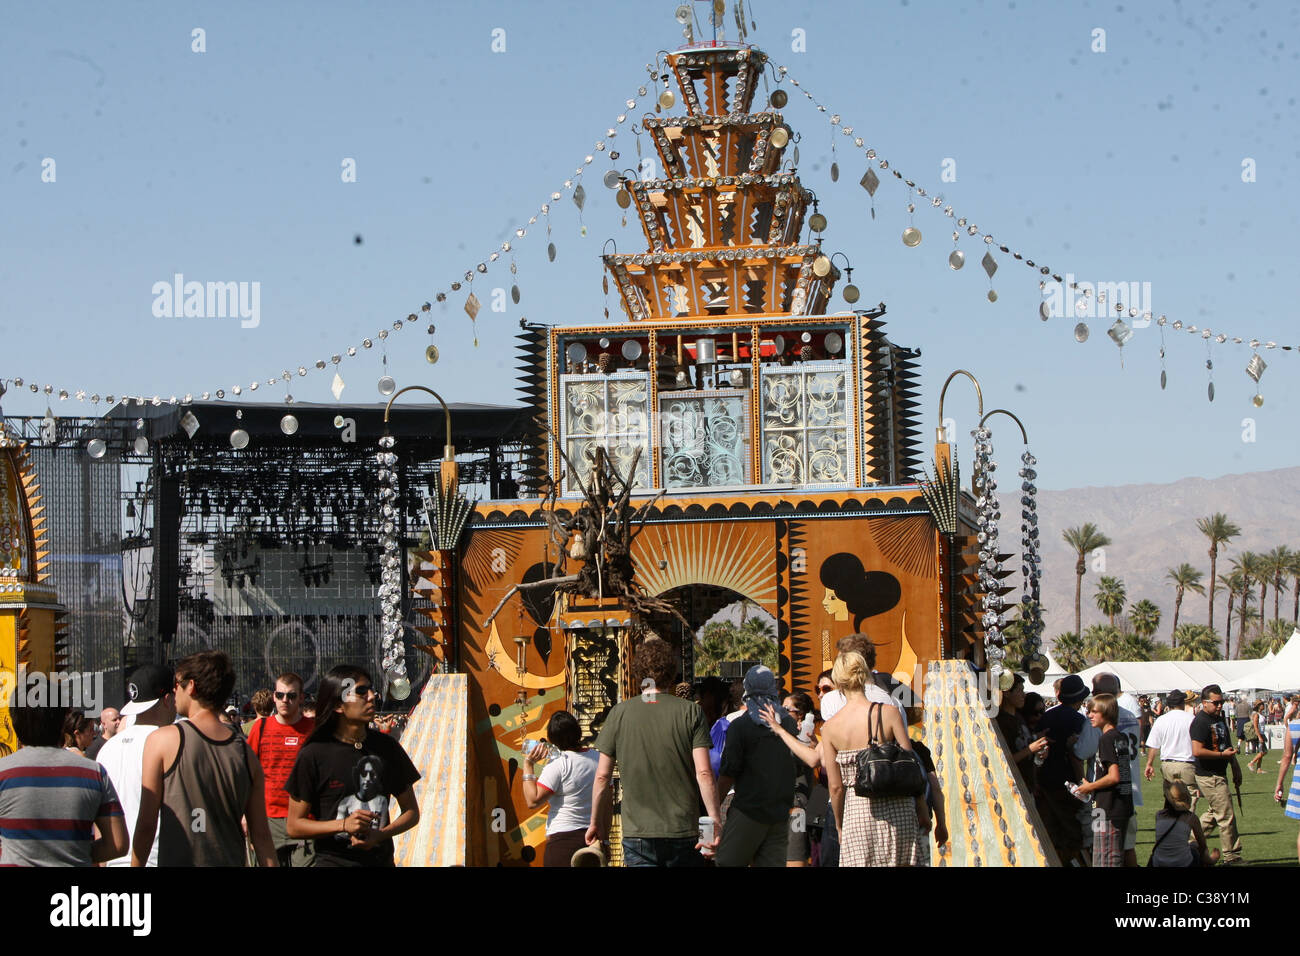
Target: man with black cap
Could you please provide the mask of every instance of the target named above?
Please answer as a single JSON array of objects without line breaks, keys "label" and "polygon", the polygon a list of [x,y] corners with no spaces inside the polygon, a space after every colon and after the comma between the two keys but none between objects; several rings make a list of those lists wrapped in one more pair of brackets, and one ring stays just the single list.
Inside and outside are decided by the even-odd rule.
[{"label": "man with black cap", "polygon": [[1186,708],[1187,695],[1181,690],[1175,689],[1166,696],[1167,710],[1153,722],[1147,740],[1147,759],[1144,775],[1148,781],[1154,778],[1153,766],[1158,752],[1165,791],[1175,779],[1185,784],[1195,800],[1196,792],[1195,769],[1190,730],[1194,717]]},{"label": "man with black cap", "polygon": [[1062,864],[1068,866],[1076,859],[1082,860],[1083,839],[1078,816],[1080,804],[1067,788],[1067,784],[1078,784],[1082,777],[1082,759],[1075,749],[1088,723],[1077,707],[1089,695],[1088,688],[1078,675],[1071,674],[1060,681],[1057,696],[1059,703],[1045,712],[1037,727],[1038,733],[1045,733],[1049,741],[1048,754],[1037,773],[1038,785],[1036,804]]},{"label": "man with black cap", "polygon": [[735,787],[716,861],[719,866],[757,866],[784,867],[795,784],[794,758],[784,742],[770,730],[764,718],[764,710],[779,717],[782,727],[792,735],[799,731],[789,713],[780,709],[780,690],[774,673],[765,665],[750,667],[744,678],[745,712],[729,724],[721,759],[718,792],[724,794]]},{"label": "man with black cap", "polygon": [[[127,685],[128,702],[121,708],[122,723],[117,733],[104,743],[96,758],[105,769],[118,794],[128,834],[134,834],[140,804],[142,784],[142,761],[146,738],[158,728],[172,724],[176,717],[173,671],[163,665],[146,665],[134,671]],[[107,866],[130,867],[130,852],[107,862]],[[157,866],[157,841],[156,837],[146,866]]]}]

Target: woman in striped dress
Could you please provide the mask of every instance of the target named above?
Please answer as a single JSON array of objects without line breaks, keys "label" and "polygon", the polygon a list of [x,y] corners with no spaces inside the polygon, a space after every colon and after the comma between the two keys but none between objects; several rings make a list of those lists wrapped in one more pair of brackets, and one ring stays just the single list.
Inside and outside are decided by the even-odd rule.
[{"label": "woman in striped dress", "polygon": [[[1300,761],[1296,761],[1297,749],[1300,745],[1300,715],[1288,724],[1275,793],[1275,799],[1280,803],[1285,802],[1285,812],[1287,817],[1300,821]],[[1294,761],[1296,765],[1292,773],[1289,790],[1283,790],[1284,782],[1288,769]],[[1300,834],[1297,836],[1297,855],[1300,859]]]}]

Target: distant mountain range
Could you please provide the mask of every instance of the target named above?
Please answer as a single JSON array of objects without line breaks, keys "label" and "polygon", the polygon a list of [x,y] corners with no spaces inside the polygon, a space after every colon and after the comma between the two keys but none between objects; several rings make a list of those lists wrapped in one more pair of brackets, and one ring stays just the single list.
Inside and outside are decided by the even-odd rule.
[{"label": "distant mountain range", "polygon": [[[1208,540],[1197,530],[1197,519],[1221,511],[1243,530],[1241,535],[1219,549],[1218,573],[1229,572],[1231,559],[1247,551],[1266,552],[1279,545],[1300,550],[1300,467],[1210,479],[1190,478],[1167,484],[1144,484],[1038,492],[1038,507],[1043,559],[1044,640],[1050,650],[1051,638],[1074,627],[1075,554],[1062,538],[1063,530],[1091,522],[1113,541],[1105,550],[1105,574],[1121,578],[1126,585],[1128,605],[1147,597],[1162,609],[1161,624],[1155,638],[1168,644],[1174,609],[1174,589],[1166,578],[1167,570],[1185,561],[1204,572],[1203,583],[1208,584],[1209,567]],[[1106,620],[1093,601],[1099,576],[1090,558],[1082,589],[1082,628]],[[1008,545],[1019,545],[1019,493],[1003,496],[1002,541]],[[1188,592],[1182,604],[1180,622],[1207,623],[1207,597]],[[1215,626],[1221,636],[1225,628],[1226,599],[1221,588],[1216,591]],[[1291,620],[1294,582],[1288,581],[1281,605],[1281,617]],[[1271,584],[1266,601],[1267,620],[1272,621],[1273,594]],[[1018,555],[1009,563],[1018,569],[1013,581],[1020,583]]]}]

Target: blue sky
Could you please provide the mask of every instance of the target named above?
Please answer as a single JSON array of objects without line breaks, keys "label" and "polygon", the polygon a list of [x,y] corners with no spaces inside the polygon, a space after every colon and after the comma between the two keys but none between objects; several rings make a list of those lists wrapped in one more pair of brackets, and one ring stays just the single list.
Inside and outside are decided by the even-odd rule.
[{"label": "blue sky", "polygon": [[[613,126],[624,169],[637,152],[631,126],[654,102],[636,93],[656,52],[682,43],[672,3],[136,3],[9,5],[0,39],[0,374],[91,393],[192,394],[262,381],[257,400],[284,397],[264,382],[284,369],[311,368],[291,386],[297,400],[330,401],[331,370],[316,373],[313,362],[359,347],[341,363],[345,402],[376,402],[382,352],[359,348],[512,239],[522,302],[492,313],[491,290],[511,287],[507,256],[476,279],[478,348],[459,292],[433,311],[442,362],[428,366],[423,321],[388,338],[389,366],[400,384],[429,384],[453,401],[517,402],[511,340],[520,319],[577,325],[602,319],[600,247],[611,236],[625,252],[644,245],[599,181],[611,161],[592,147]],[[750,38],[829,108],[822,115],[796,91],[784,115],[802,137],[800,174],[828,217],[827,248],[848,254],[865,303],[886,302],[893,340],[922,348],[926,442],[937,422],[938,386],[958,366],[978,374],[989,406],[1009,407],[1026,421],[1044,488],[1149,482],[1296,466],[1297,352],[1264,351],[1263,408],[1252,406],[1248,346],[1213,346],[1215,402],[1206,402],[1206,346],[1199,336],[1167,331],[1168,389],[1160,390],[1159,329],[1138,329],[1121,355],[1095,318],[1086,344],[1074,342],[1075,316],[1040,322],[1038,274],[1000,253],[991,304],[978,241],[962,236],[967,268],[949,270],[952,222],[925,205],[914,214],[922,245],[905,248],[907,190],[887,176],[872,205],[858,183],[868,161],[826,122],[834,111],[894,166],[1027,258],[1090,282],[1149,282],[1154,312],[1229,334],[1300,345],[1294,301],[1300,13],[1285,3],[780,2],[755,0]],[[155,317],[153,285],[180,272],[189,280],[260,282],[260,321]],[[513,234],[592,153],[583,223],[567,192],[549,215],[557,261],[547,262],[545,218],[518,240]],[[968,448],[974,397],[954,385],[947,408]],[[5,412],[41,414],[47,399],[11,389]],[[1009,459],[1014,443],[1005,423],[995,434]],[[340,181],[344,159],[356,160],[356,183]],[[192,52],[193,29],[202,28],[207,51]],[[55,160],[55,182],[41,181],[45,159]],[[59,415],[90,408],[52,400]],[[829,178],[832,140],[842,176]]]}]

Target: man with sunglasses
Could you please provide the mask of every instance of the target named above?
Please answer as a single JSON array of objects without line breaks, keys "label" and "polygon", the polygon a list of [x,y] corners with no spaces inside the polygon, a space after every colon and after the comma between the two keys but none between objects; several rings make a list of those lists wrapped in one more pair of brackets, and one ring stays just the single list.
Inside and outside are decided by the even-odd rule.
[{"label": "man with sunglasses", "polygon": [[288,796],[285,788],[301,747],[315,727],[315,720],[302,714],[302,679],[294,672],[284,672],[276,678],[273,700],[274,713],[260,719],[253,725],[248,738],[249,745],[261,763],[266,777],[266,811],[280,866],[309,867],[315,861],[312,841],[290,839],[287,834]]},{"label": "man with sunglasses", "polygon": [[1208,838],[1217,822],[1220,832],[1223,865],[1241,864],[1243,860],[1231,795],[1226,776],[1227,767],[1231,766],[1235,787],[1240,788],[1242,777],[1230,736],[1224,708],[1224,697],[1220,687],[1212,683],[1202,690],[1202,710],[1192,721],[1190,731],[1197,787],[1210,805],[1201,817],[1202,828]]}]

